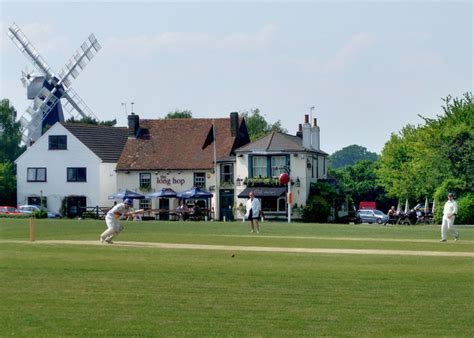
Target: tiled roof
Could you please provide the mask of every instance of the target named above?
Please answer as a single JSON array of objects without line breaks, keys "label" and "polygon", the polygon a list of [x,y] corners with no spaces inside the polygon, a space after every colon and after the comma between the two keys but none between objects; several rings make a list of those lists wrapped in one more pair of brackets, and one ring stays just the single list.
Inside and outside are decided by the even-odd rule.
[{"label": "tiled roof", "polygon": [[93,152],[104,162],[111,163],[116,163],[119,159],[128,137],[128,128],[124,127],[115,127],[75,123],[62,123],[62,125],[76,137]]},{"label": "tiled roof", "polygon": [[311,149],[307,149],[303,147],[301,138],[297,136],[290,135],[285,133],[271,132],[271,133],[255,141],[237,149],[236,148],[236,152],[308,152],[308,151],[326,155],[328,154],[323,151],[319,151]]},{"label": "tiled roof", "polygon": [[212,169],[214,158],[214,145],[211,141],[213,120],[216,128],[216,159],[226,158],[233,154],[234,148],[249,142],[248,135],[244,120],[239,118],[240,137],[237,139],[231,135],[230,118],[203,119],[195,118],[188,119],[162,119],[154,120],[140,119],[141,136],[136,139],[128,140],[117,166],[117,170],[145,170],[168,169]]}]

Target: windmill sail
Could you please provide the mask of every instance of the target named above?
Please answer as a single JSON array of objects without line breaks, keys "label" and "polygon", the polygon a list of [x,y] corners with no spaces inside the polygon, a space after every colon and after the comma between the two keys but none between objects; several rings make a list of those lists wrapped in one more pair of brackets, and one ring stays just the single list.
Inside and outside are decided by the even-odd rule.
[{"label": "windmill sail", "polygon": [[23,130],[22,140],[27,144],[39,138],[47,125],[52,125],[59,121],[64,121],[64,117],[63,108],[61,104],[61,98],[66,100],[65,109],[69,116],[76,118],[79,116],[96,118],[92,111],[70,86],[71,84],[70,77],[76,78],[80,72],[102,47],[92,33],[88,38],[74,54],[72,58],[67,62],[65,67],[56,75],[16,24],[13,24],[9,29],[8,35],[20,50],[41,73],[39,76],[31,76],[29,73],[27,79],[24,74],[22,81],[27,88],[27,97],[33,101],[33,105],[29,107],[20,119]]}]

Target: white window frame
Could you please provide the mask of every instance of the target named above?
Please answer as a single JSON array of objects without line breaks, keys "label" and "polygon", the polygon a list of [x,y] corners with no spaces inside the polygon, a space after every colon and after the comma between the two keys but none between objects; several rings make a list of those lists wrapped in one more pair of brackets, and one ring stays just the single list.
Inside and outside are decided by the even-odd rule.
[{"label": "white window frame", "polygon": [[287,166],[287,157],[284,155],[279,155],[277,156],[271,156],[271,176],[274,177],[279,177],[280,175],[281,174],[286,172],[287,171],[283,168]]},{"label": "white window frame", "polygon": [[194,172],[193,183],[195,187],[205,188],[206,186],[206,174],[203,172],[196,172],[195,174]]},{"label": "white window frame", "polygon": [[[252,169],[253,177],[267,177],[267,156],[253,156],[252,159]],[[258,162],[263,162],[261,163],[256,163]]]},{"label": "white window frame", "polygon": [[151,173],[140,173],[139,176],[139,187],[142,188],[151,189]]},{"label": "white window frame", "polygon": [[139,199],[139,209],[151,209],[152,202],[150,198]]}]

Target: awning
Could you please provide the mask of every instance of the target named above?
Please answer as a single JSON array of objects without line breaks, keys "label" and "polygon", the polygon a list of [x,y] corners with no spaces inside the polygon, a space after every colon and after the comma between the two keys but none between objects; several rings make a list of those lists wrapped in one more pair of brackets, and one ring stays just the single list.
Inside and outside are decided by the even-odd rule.
[{"label": "awning", "polygon": [[238,198],[247,198],[249,197],[249,193],[253,191],[255,195],[255,197],[259,198],[266,197],[279,197],[284,196],[287,191],[287,187],[248,187],[242,191],[238,196]]}]

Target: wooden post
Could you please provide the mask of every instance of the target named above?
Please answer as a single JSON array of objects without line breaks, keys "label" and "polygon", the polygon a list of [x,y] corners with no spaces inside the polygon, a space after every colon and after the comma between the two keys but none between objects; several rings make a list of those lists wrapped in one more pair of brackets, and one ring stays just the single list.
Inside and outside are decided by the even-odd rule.
[{"label": "wooden post", "polygon": [[29,222],[29,229],[30,241],[35,241],[36,237],[35,228],[35,219],[34,217],[30,217]]}]

